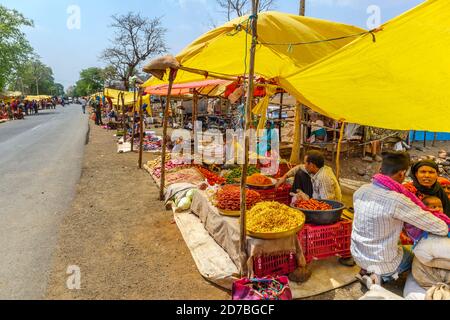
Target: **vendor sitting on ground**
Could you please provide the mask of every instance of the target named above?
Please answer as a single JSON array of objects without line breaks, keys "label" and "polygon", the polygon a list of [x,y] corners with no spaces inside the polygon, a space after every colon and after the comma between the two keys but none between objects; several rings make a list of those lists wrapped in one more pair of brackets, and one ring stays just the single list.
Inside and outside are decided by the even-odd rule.
[{"label": "vendor sitting on ground", "polygon": [[448,196],[438,181],[439,175],[439,168],[436,162],[431,160],[423,160],[416,163],[411,167],[411,171],[410,175],[412,179],[412,183],[405,184],[406,188],[413,193],[420,199],[422,199],[427,196],[435,196],[441,199],[444,209],[444,213],[450,217],[450,202]]},{"label": "vendor sitting on ground", "polygon": [[362,279],[366,285],[380,284],[394,280],[402,273],[410,270],[413,256],[410,249],[398,245],[401,232],[406,222],[424,231],[440,236],[447,236],[449,230],[446,223],[421,207],[413,201],[418,201],[402,185],[405,179],[410,163],[410,158],[408,154],[403,152],[389,152],[383,154],[383,161],[380,174],[375,176],[372,183],[362,187],[354,194],[354,206],[355,212],[353,226],[351,250],[354,260],[362,269],[361,273]]},{"label": "vendor sitting on ground", "polygon": [[329,200],[342,201],[342,194],[340,186],[336,177],[332,169],[325,165],[325,157],[320,151],[310,151],[306,154],[304,164],[296,167],[291,170],[277,182],[277,187],[278,187],[285,183],[288,178],[295,176],[294,184],[292,189],[294,193],[298,193],[300,198],[304,198],[305,194],[308,198],[312,198],[320,200]]}]

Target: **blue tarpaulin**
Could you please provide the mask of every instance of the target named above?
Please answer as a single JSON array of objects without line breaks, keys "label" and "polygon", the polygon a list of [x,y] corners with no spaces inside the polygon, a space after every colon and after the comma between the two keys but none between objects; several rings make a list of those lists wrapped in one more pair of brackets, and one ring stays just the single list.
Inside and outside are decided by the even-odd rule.
[{"label": "blue tarpaulin", "polygon": [[[437,141],[450,141],[450,133],[438,133],[437,136]],[[416,131],[415,140],[416,141],[423,141],[424,139],[424,131]],[[432,132],[426,132],[426,140],[429,141],[433,141],[434,137],[434,133]],[[411,139],[410,137],[411,141],[413,137],[413,131],[411,131],[410,135]]]}]

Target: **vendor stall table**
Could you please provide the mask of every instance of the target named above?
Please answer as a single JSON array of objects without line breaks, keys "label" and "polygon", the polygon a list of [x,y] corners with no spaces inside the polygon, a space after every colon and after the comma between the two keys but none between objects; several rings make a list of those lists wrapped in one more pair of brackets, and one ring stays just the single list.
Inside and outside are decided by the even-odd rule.
[{"label": "vendor stall table", "polygon": [[[239,218],[227,217],[221,215],[216,207],[209,201],[205,192],[197,190],[194,195],[191,208],[192,212],[198,216],[204,225],[206,229],[215,240],[228,254],[237,267],[240,267],[239,252]],[[247,237],[247,248],[249,259],[247,265],[249,269],[249,273],[253,274],[253,257],[268,255],[290,254],[292,253],[297,254],[299,251],[299,243],[296,235],[287,238],[272,240],[264,240]]]}]

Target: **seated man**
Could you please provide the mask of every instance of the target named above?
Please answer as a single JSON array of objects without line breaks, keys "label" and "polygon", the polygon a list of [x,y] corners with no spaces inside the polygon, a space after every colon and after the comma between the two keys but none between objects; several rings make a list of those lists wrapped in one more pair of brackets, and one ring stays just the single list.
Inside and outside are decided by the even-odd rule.
[{"label": "seated man", "polygon": [[292,169],[278,181],[277,186],[278,187],[285,183],[288,178],[295,176],[293,188],[293,193],[300,193],[300,197],[304,198],[305,195],[310,198],[321,200],[329,200],[342,201],[342,194],[340,186],[332,169],[325,165],[325,157],[320,151],[309,151],[305,157],[304,165],[300,165]]},{"label": "seated man", "polygon": [[396,279],[398,275],[410,269],[412,261],[412,252],[406,248],[398,245],[401,231],[406,222],[424,231],[440,236],[447,236],[448,228],[446,223],[420,207],[404,194],[402,194],[402,184],[405,179],[410,163],[410,158],[408,154],[403,152],[391,152],[383,154],[381,174],[375,176],[373,182],[360,188],[354,195],[354,207],[355,211],[352,236],[351,252],[355,261],[362,269],[362,279],[366,285],[379,284]]}]

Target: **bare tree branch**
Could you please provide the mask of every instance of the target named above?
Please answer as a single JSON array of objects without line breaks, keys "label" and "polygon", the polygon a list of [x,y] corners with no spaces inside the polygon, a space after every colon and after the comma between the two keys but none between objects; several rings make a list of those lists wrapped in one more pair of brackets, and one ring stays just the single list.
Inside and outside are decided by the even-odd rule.
[{"label": "bare tree branch", "polygon": [[[250,13],[251,7],[251,0],[216,0],[216,2],[226,15],[229,22],[233,17],[240,17]],[[267,11],[273,9],[273,8],[277,0],[261,0],[259,6],[259,11]]]},{"label": "bare tree branch", "polygon": [[115,37],[111,42],[111,46],[103,51],[100,58],[107,63],[117,69],[119,77],[124,83],[128,90],[128,80],[131,76],[135,75],[140,64],[149,58],[167,52],[167,47],[165,43],[165,39],[166,29],[162,27],[162,23],[161,18],[157,18],[149,19],[138,14],[130,12],[124,15],[113,15],[110,27],[115,30]]}]

